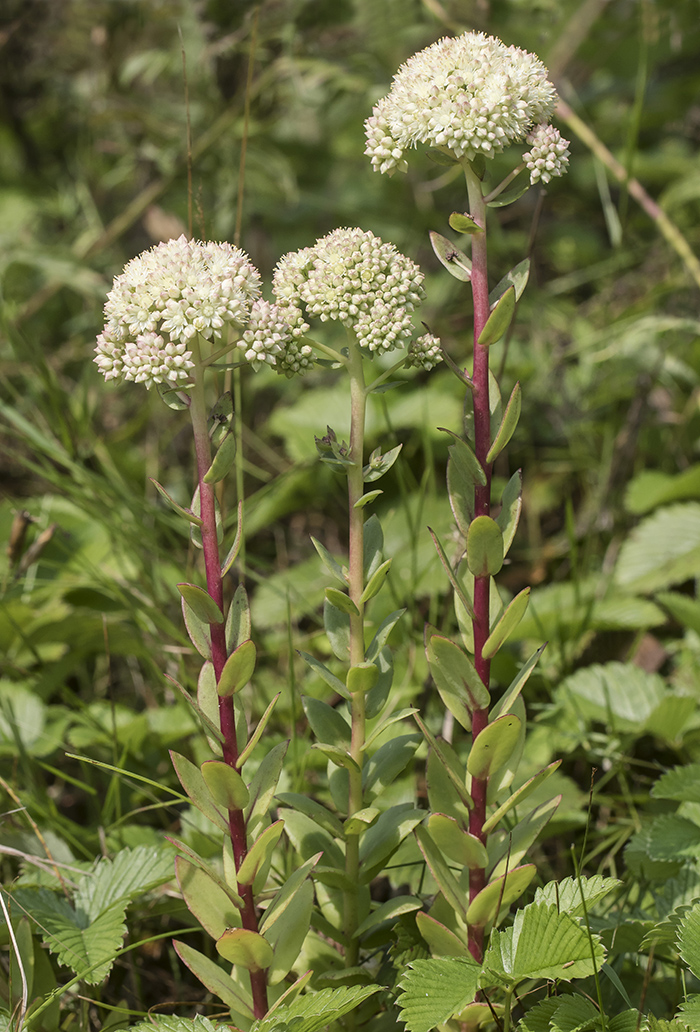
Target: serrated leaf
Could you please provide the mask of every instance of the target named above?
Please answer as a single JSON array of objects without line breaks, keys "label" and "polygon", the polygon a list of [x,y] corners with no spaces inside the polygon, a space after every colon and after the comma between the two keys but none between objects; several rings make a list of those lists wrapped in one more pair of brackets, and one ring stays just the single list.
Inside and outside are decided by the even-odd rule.
[{"label": "serrated leaf", "polygon": [[409,1032],[427,1032],[458,1014],[474,999],[477,990],[480,967],[472,959],[440,957],[423,960],[415,960],[409,964],[409,969],[403,973],[397,985],[403,991],[396,1001],[402,1012],[402,1018]]},{"label": "serrated leaf", "polygon": [[661,775],[651,788],[651,797],[660,798],[691,802],[700,802],[700,763],[689,763],[674,768]]},{"label": "serrated leaf", "polygon": [[531,590],[528,586],[520,592],[510,603],[490,634],[482,649],[482,655],[484,659],[492,658],[505,642],[517,626],[527,610]]},{"label": "serrated leaf", "polygon": [[469,282],[471,278],[471,261],[466,254],[456,247],[447,238],[431,230],[429,235],[434,252],[441,263],[453,277],[463,282]]},{"label": "serrated leaf", "polygon": [[563,697],[570,696],[577,712],[592,719],[602,719],[612,730],[637,729],[648,719],[655,708],[668,697],[668,688],[663,678],[656,674],[652,674],[631,663],[611,662],[604,664],[593,664],[577,671],[563,680],[560,690]]},{"label": "serrated leaf", "polygon": [[512,928],[492,934],[484,959],[484,969],[480,984],[484,988],[495,984],[513,988],[525,979],[564,980],[589,977],[604,961],[604,951],[598,937],[593,934],[594,964],[588,931],[567,914],[557,914],[556,907],[541,903],[533,903],[517,911]]},{"label": "serrated leaf", "polygon": [[688,467],[679,473],[670,474],[657,470],[645,470],[634,476],[627,486],[625,494],[625,509],[635,515],[645,514],[658,506],[687,499],[700,497],[700,462]]},{"label": "serrated leaf", "polygon": [[125,917],[126,903],[111,906],[92,920],[81,910],[75,910],[67,900],[44,888],[34,889],[19,889],[13,894],[17,903],[39,927],[44,944],[55,955],[60,963],[69,967],[89,984],[94,985],[104,980],[121,948],[126,931]]},{"label": "serrated leaf", "polygon": [[601,899],[611,891],[621,886],[622,882],[614,878],[606,878],[600,875],[596,875],[589,877],[576,878],[567,877],[558,882],[549,882],[544,886],[536,888],[534,902],[555,905],[560,912],[565,912],[575,917],[584,915],[584,907],[588,911]]},{"label": "serrated leaf", "polygon": [[489,347],[502,338],[510,326],[515,310],[515,290],[512,286],[498,300],[480,334],[477,342],[479,346]]},{"label": "serrated leaf", "polygon": [[498,430],[486,457],[487,463],[492,463],[510,441],[519,421],[521,409],[521,390],[519,382],[516,382],[508,402]]},{"label": "serrated leaf", "polygon": [[474,577],[482,577],[493,576],[500,572],[503,564],[504,549],[503,536],[498,524],[488,516],[482,514],[471,521],[467,534],[466,549],[468,568]]},{"label": "serrated leaf", "polygon": [[655,600],[665,608],[678,623],[700,635],[700,601],[678,592],[666,592],[657,592]]},{"label": "serrated leaf", "polygon": [[251,1032],[280,1032],[280,1020],[284,1020],[284,1028],[294,1032],[319,1032],[360,1005],[365,1000],[382,988],[378,985],[362,986],[356,985],[324,989],[298,997],[278,1014],[273,1008],[268,1015],[252,1027]]},{"label": "serrated leaf", "polygon": [[627,536],[622,545],[615,568],[615,580],[617,584],[636,591],[648,592],[683,582],[700,574],[700,503],[691,502],[666,507],[646,518]]},{"label": "serrated leaf", "polygon": [[700,977],[700,903],[696,903],[682,919],[678,934],[678,947],[680,955],[696,978]]}]

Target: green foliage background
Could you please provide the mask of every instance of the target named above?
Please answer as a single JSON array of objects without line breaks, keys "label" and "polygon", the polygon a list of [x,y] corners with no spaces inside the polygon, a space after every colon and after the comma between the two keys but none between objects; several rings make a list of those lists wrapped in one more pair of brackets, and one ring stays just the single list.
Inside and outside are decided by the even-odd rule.
[{"label": "green foliage background", "polygon": [[[160,671],[188,680],[193,671],[174,584],[197,558],[147,479],[154,476],[183,504],[192,493],[189,437],[180,417],[139,387],[106,388],[91,360],[110,280],[134,254],[191,226],[196,236],[240,241],[268,282],[278,257],[343,224],[368,228],[420,262],[427,274],[426,320],[458,364],[468,362],[469,305],[429,250],[428,230],[445,232],[448,213],[463,206],[463,185],[426,159],[392,180],[374,173],[363,153],[363,123],[402,60],[444,34],[480,29],[540,55],[564,98],[673,219],[696,254],[700,249],[700,176],[697,169],[700,29],[695,1],[513,0],[236,0],[8,0],[0,17],[0,289],[2,293],[0,412],[0,539],[7,542],[18,510],[31,515],[23,552],[0,561],[0,763],[8,815],[0,832],[1,846],[42,854],[40,833],[56,860],[84,861],[124,847],[159,846],[174,827],[202,853],[208,849],[199,817],[177,803],[169,747],[197,756],[199,731]],[[504,685],[533,648],[550,643],[528,690],[531,771],[563,753],[562,806],[539,859],[544,878],[570,872],[567,842],[574,841],[593,872],[622,874],[621,849],[642,827],[649,786],[662,766],[698,758],[700,513],[698,284],[649,216],[561,121],[573,144],[570,174],[492,216],[490,260],[497,278],[529,251],[534,269],[511,336],[497,351],[505,393],[519,378],[525,399],[519,431],[496,475],[525,472],[524,516],[503,582],[509,592],[535,584],[531,611],[493,672]],[[342,483],[315,460],[314,434],[348,432],[343,399],[322,371],[292,382],[264,373],[245,375],[242,392],[247,513],[247,565],[255,626],[267,664],[250,707],[260,714],[275,691],[284,691],[273,741],[293,735],[285,791],[320,785],[323,764],[309,758],[297,682],[312,696],[326,691],[298,667],[293,650],[322,651],[319,610],[325,580],[309,535],[337,554],[344,550]],[[441,368],[377,399],[369,415],[369,443],[404,444],[380,505],[388,555],[394,555],[391,608],[407,605],[395,706],[418,701],[440,727],[420,643],[424,622],[449,623],[440,566],[425,527],[450,536],[444,482],[447,442],[436,426],[459,427],[462,399],[455,377]],[[194,999],[176,959],[163,944],[137,968],[124,961],[103,997],[140,1011],[163,998]],[[190,919],[179,900],[154,896],[133,919],[154,935]],[[596,769],[588,839],[583,840],[592,767]],[[674,994],[659,984],[660,1016]],[[3,871],[9,883],[18,866],[6,855]],[[127,779],[93,760],[149,780]],[[188,180],[188,117],[191,136],[191,189]],[[37,543],[34,562],[20,559]]]}]

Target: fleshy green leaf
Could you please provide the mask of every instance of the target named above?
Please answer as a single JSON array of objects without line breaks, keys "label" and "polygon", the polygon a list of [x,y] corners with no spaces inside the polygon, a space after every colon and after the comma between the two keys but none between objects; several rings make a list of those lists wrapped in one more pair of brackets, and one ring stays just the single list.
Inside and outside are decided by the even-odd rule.
[{"label": "fleshy green leaf", "polygon": [[501,339],[510,326],[515,310],[515,289],[511,286],[497,302],[480,334],[477,342],[480,346],[489,347]]},{"label": "fleshy green leaf", "polygon": [[267,970],[267,980],[269,985],[278,985],[297,961],[305,939],[309,932],[314,899],[314,890],[310,880],[304,880],[275,922],[268,926],[265,932],[265,938],[273,948],[273,959]]},{"label": "fleshy green leaf", "polygon": [[414,912],[420,909],[424,905],[418,897],[405,895],[393,897],[375,909],[361,924],[355,934],[355,938],[364,936],[373,929],[384,922],[393,920],[405,914]]},{"label": "fleshy green leaf", "polygon": [[562,760],[556,760],[540,771],[521,786],[502,804],[498,808],[484,823],[483,830],[485,834],[491,832],[505,815],[514,807],[518,805],[551,776],[560,767]]},{"label": "fleshy green leaf", "polygon": [[245,641],[251,639],[251,625],[250,608],[247,593],[243,585],[239,585],[235,592],[227,613],[225,633],[227,650],[229,654]]},{"label": "fleshy green leaf", "polygon": [[150,476],[149,479],[153,484],[161,495],[176,512],[187,520],[191,524],[202,527],[203,523],[202,519],[191,509],[181,506],[174,500],[160,483]]},{"label": "fleshy green leaf", "polygon": [[366,694],[371,691],[376,684],[379,678],[379,669],[375,664],[368,662],[365,662],[355,665],[350,668],[347,675],[346,686],[351,695],[355,695],[357,693]]},{"label": "fleshy green leaf", "polygon": [[228,657],[221,674],[217,687],[217,693],[222,698],[231,696],[242,690],[249,682],[255,670],[257,654],[255,643],[250,639],[241,643]]},{"label": "fleshy green leaf", "polygon": [[426,829],[419,826],[414,830],[420,849],[439,888],[449,905],[464,918],[466,918],[467,902],[467,896],[462,891],[458,883]]},{"label": "fleshy green leaf", "polygon": [[243,503],[239,501],[238,509],[236,535],[229,551],[221,566],[221,573],[222,579],[229,572],[239,553],[242,541],[243,521]]},{"label": "fleshy green leaf", "polygon": [[237,446],[235,435],[229,431],[226,435],[218,448],[210,466],[203,478],[204,483],[211,484],[217,483],[224,479],[232,467],[235,461]]},{"label": "fleshy green leaf", "polygon": [[515,296],[516,302],[520,299],[528,282],[530,267],[530,259],[526,258],[513,267],[499,282],[489,295],[489,305],[493,306],[509,287],[513,286],[515,290]]},{"label": "fleshy green leaf", "polygon": [[376,797],[399,776],[412,760],[421,741],[421,736],[416,734],[408,734],[395,738],[384,744],[377,750],[365,765],[363,772],[363,789],[368,800]]},{"label": "fleshy green leaf", "polygon": [[341,712],[321,700],[308,696],[302,696],[302,703],[307,719],[315,737],[319,742],[328,744],[345,749],[349,748],[351,737],[351,728]]},{"label": "fleshy green leaf", "polygon": [[243,928],[231,928],[224,931],[216,943],[217,950],[222,957],[232,964],[242,966],[252,973],[267,969],[271,964],[273,957],[273,950],[269,943],[259,933]]},{"label": "fleshy green leaf", "polygon": [[239,885],[252,885],[261,869],[265,868],[269,869],[273,853],[284,827],[284,821],[278,820],[268,827],[249,848],[243,861],[237,873],[237,881]]},{"label": "fleshy green leaf", "polygon": [[282,741],[272,748],[263,758],[248,788],[250,797],[245,813],[249,834],[255,834],[257,830],[256,823],[267,818],[270,805],[275,794],[288,744]]},{"label": "fleshy green leaf", "polygon": [[440,922],[424,911],[416,915],[416,923],[419,931],[428,945],[433,956],[442,956],[470,958],[468,946],[453,932]]},{"label": "fleshy green leaf", "polygon": [[472,520],[468,529],[466,545],[467,553],[467,561],[470,572],[476,577],[493,576],[500,572],[503,564],[504,548],[503,535],[496,521],[485,515],[481,515]]},{"label": "fleshy green leaf", "polygon": [[179,957],[206,988],[222,1001],[226,1006],[250,1019],[254,1018],[252,1000],[242,987],[236,983],[226,971],[215,962],[185,943],[174,940],[173,945]]},{"label": "fleshy green leaf", "polygon": [[522,474],[519,469],[510,479],[503,492],[501,500],[501,510],[495,518],[502,532],[504,541],[504,557],[508,553],[516,533],[522,507]]},{"label": "fleshy green leaf", "polygon": [[380,625],[375,634],[366,651],[365,659],[370,662],[375,662],[379,654],[386,644],[390,634],[396,624],[405,612],[405,609],[400,609],[389,614]]},{"label": "fleshy green leaf", "polygon": [[468,906],[466,917],[467,924],[477,926],[490,926],[495,920],[501,909],[509,907],[514,901],[520,897],[530,883],[536,872],[535,866],[531,864],[520,867],[515,867],[507,873],[492,879],[476,896]]},{"label": "fleshy green leaf", "polygon": [[212,660],[211,641],[211,633],[209,623],[201,619],[195,612],[183,596],[181,602],[183,617],[188,635],[199,654],[206,660]]},{"label": "fleshy green leaf", "polygon": [[426,654],[432,674],[443,702],[467,731],[471,729],[471,714],[476,710],[485,708],[489,704],[490,695],[480,678],[469,656],[455,643],[440,635],[434,634],[429,638]]},{"label": "fleshy green leaf", "polygon": [[467,763],[467,769],[473,777],[486,778],[493,776],[508,760],[519,738],[521,722],[515,714],[507,713],[486,725],[472,744]]},{"label": "fleshy green leaf", "polygon": [[484,232],[482,228],[469,213],[452,212],[449,217],[448,221],[450,228],[457,232],[464,234],[473,235],[480,232]]},{"label": "fleshy green leaf", "polygon": [[323,611],[325,631],[334,654],[337,659],[348,662],[350,656],[350,622],[348,613],[340,610],[326,599]]},{"label": "fleshy green leaf", "polygon": [[427,824],[429,834],[442,853],[449,859],[463,867],[476,868],[485,868],[488,864],[488,857],[485,846],[480,840],[459,826],[457,820],[443,813],[432,813],[429,818]]},{"label": "fleshy green leaf", "polygon": [[241,810],[247,805],[249,799],[248,789],[239,773],[226,762],[218,760],[204,761],[201,767],[202,776],[216,805],[228,810],[236,809]]},{"label": "fleshy green leaf", "polygon": [[509,190],[505,190],[492,200],[486,202],[488,207],[501,207],[509,205],[513,203],[517,200],[530,188],[530,183],[527,179]]},{"label": "fleshy green leaf", "polygon": [[541,803],[520,820],[511,831],[499,833],[489,841],[489,850],[492,866],[491,877],[502,876],[518,864],[538,837],[542,830],[553,816],[561,800],[561,796],[557,795],[551,799]]},{"label": "fleshy green leaf", "polygon": [[363,470],[363,478],[365,483],[374,482],[383,476],[393,465],[396,461],[402,448],[401,443],[384,454],[382,454],[380,449],[375,449],[370,456],[368,463]]},{"label": "fleshy green leaf", "polygon": [[312,669],[316,671],[327,685],[335,692],[348,700],[351,698],[350,694],[342,680],[335,675],[322,663],[314,657],[309,654],[299,650],[298,653]]},{"label": "fleshy green leaf", "polygon": [[329,587],[325,589],[325,598],[332,606],[349,615],[359,615],[359,611],[355,603],[349,597],[347,593],[335,588]]},{"label": "fleshy green leaf", "polygon": [[329,573],[345,588],[347,588],[347,579],[340,565],[322,543],[312,536],[311,540],[318,554]]},{"label": "fleshy green leaf", "polygon": [[453,277],[463,282],[469,282],[471,278],[471,261],[466,254],[456,247],[447,238],[431,230],[429,235],[434,252],[441,263]]},{"label": "fleshy green leaf", "polygon": [[524,615],[528,605],[531,590],[528,586],[520,592],[510,603],[487,639],[482,650],[483,657],[487,659],[493,657],[517,626]]},{"label": "fleshy green leaf", "polygon": [[354,508],[364,508],[365,506],[373,501],[384,492],[380,489],[376,489],[365,493],[354,503]]},{"label": "fleshy green leaf", "polygon": [[215,939],[219,938],[226,928],[240,925],[240,912],[228,895],[207,872],[184,857],[178,856],[175,862],[177,881],[187,907],[208,934]]},{"label": "fleshy green leaf", "polygon": [[416,809],[409,804],[400,804],[391,807],[379,816],[363,835],[360,846],[360,884],[366,884],[374,878],[377,872],[396,851],[402,842],[425,817],[425,811]]},{"label": "fleshy green leaf", "polygon": [[497,433],[489,450],[486,457],[487,463],[491,463],[500,454],[510,441],[519,421],[521,409],[521,390],[519,382],[516,382],[510,397]]},{"label": "fleshy green leaf", "polygon": [[185,757],[171,750],[170,755],[173,766],[183,788],[195,806],[221,831],[229,835],[228,823],[224,815],[217,807],[209,789],[199,768]]},{"label": "fleshy green leaf", "polygon": [[393,560],[389,558],[382,563],[375,571],[366,585],[361,595],[360,602],[364,604],[379,593],[389,572]]}]

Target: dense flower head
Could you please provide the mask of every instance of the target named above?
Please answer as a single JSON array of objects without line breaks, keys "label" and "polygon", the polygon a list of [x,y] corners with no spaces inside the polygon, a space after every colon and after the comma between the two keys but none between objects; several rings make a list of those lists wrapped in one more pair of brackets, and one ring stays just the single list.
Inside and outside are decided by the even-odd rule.
[{"label": "dense flower head", "polygon": [[414,367],[429,370],[443,360],[440,339],[429,332],[417,338],[410,346],[406,363],[407,367]]},{"label": "dense flower head", "polygon": [[367,140],[366,152],[377,171],[390,173],[406,170],[405,150],[422,143],[471,161],[478,153],[491,158],[512,143],[523,141],[533,125],[550,122],[557,93],[547,78],[547,69],[536,56],[480,32],[468,32],[458,37],[446,37],[409,58],[394,77],[390,91],[375,107],[365,125]]},{"label": "dense flower head", "polygon": [[263,364],[273,366],[279,372],[291,377],[294,373],[304,373],[313,363],[313,353],[311,347],[298,341],[307,327],[298,325],[292,326],[286,319],[280,307],[262,299],[253,302],[247,328],[236,345],[244,351],[244,358],[256,368]]},{"label": "dense flower head", "polygon": [[531,146],[531,150],[523,154],[523,159],[530,172],[531,185],[540,180],[544,183],[548,183],[552,178],[561,176],[565,173],[569,163],[569,142],[561,137],[559,130],[550,125],[538,125],[527,137],[527,141]]},{"label": "dense flower head", "polygon": [[98,337],[95,360],[107,380],[144,382],[147,387],[160,383],[185,384],[193,367],[192,356],[188,343],[196,333],[209,340],[220,338],[225,327],[231,324],[238,329],[248,321],[251,306],[260,294],[260,276],[243,251],[227,243],[190,241],[183,236],[160,244],[131,260],[115,281],[105,304],[105,329]]},{"label": "dense flower head", "polygon": [[314,246],[286,255],[279,263],[274,273],[273,288],[278,306],[290,325],[301,335],[308,329],[306,317],[318,317],[321,321],[338,320],[353,331],[360,345],[371,352],[384,352],[408,343],[412,335],[412,313],[424,300],[423,275],[416,264],[370,232],[355,229],[341,228],[318,240]]}]

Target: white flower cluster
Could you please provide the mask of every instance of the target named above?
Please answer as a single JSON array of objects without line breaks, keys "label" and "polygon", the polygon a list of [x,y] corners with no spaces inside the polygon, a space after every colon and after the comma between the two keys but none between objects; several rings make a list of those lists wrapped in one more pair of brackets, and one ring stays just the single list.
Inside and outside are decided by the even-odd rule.
[{"label": "white flower cluster", "polygon": [[287,255],[281,259],[274,273],[273,288],[278,305],[285,317],[300,335],[308,329],[304,314],[317,317],[322,321],[338,320],[353,331],[361,347],[379,353],[407,344],[412,335],[411,314],[424,300],[423,275],[416,264],[370,232],[354,229],[343,228],[335,230],[311,247]]},{"label": "white flower cluster", "polygon": [[130,261],[115,280],[105,305],[105,327],[97,342],[95,361],[107,380],[144,382],[147,387],[161,383],[185,384],[189,378],[189,370],[193,368],[188,342],[197,332],[207,339],[219,338],[226,324],[238,326],[247,322],[251,304],[260,295],[260,276],[243,251],[226,243],[205,243],[187,240],[184,236],[159,244]]},{"label": "white flower cluster", "polygon": [[248,322],[248,327],[236,345],[245,351],[244,358],[257,369],[263,363],[275,367],[277,371],[290,377],[296,373],[304,373],[313,363],[313,353],[311,347],[300,343],[299,338],[308,327],[291,326],[284,316],[280,307],[258,298],[253,304]]},{"label": "white flower cluster", "polygon": [[527,137],[527,141],[531,146],[531,150],[523,154],[523,159],[530,172],[530,179],[532,185],[539,180],[547,184],[552,178],[562,176],[566,172],[569,162],[569,141],[562,138],[558,130],[550,125],[543,124],[535,127]]},{"label": "white flower cluster", "polygon": [[414,367],[429,370],[443,360],[440,339],[428,332],[415,340],[409,349],[406,363],[406,367]]},{"label": "white flower cluster", "polygon": [[377,171],[390,173],[406,170],[405,149],[423,144],[471,161],[478,153],[491,158],[512,143],[524,140],[532,125],[549,122],[554,108],[556,91],[547,78],[547,69],[536,56],[480,32],[468,32],[458,37],[442,39],[408,59],[394,77],[391,90],[375,107],[365,126],[367,139],[366,153]]}]

